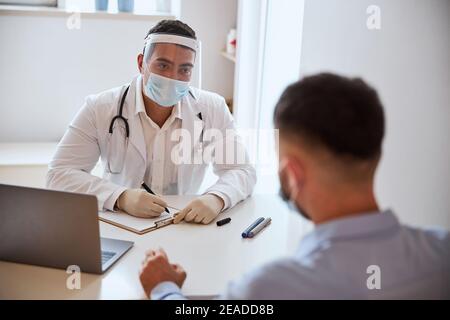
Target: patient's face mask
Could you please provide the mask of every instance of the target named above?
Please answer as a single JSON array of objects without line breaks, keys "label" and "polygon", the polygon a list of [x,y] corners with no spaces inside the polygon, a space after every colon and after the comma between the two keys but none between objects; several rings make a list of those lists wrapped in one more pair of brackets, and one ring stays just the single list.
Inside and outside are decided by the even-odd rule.
[{"label": "patient's face mask", "polygon": [[174,105],[179,102],[182,98],[188,94],[189,90],[189,81],[184,81],[176,80],[159,75],[155,73],[150,73],[149,77],[144,85],[144,92],[146,96],[155,102],[159,105],[165,107],[170,107]]},{"label": "patient's face mask", "polygon": [[287,204],[289,210],[291,211],[300,213],[301,216],[307,220],[311,220],[311,219],[310,215],[305,212],[299,205],[297,205],[293,198],[296,195],[292,195],[291,192],[286,191],[289,190],[288,183],[288,179],[287,175],[289,175],[288,169],[286,168],[285,164],[281,163],[279,171],[280,185],[279,195],[283,201]]}]

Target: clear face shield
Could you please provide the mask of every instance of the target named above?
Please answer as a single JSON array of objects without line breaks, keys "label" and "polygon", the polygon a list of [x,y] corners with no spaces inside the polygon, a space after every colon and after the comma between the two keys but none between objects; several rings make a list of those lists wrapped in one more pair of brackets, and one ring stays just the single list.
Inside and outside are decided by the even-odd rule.
[{"label": "clear face shield", "polygon": [[[200,42],[194,39],[181,36],[164,34],[151,34],[146,39],[144,54],[143,69],[143,88],[144,94],[161,106],[170,107],[176,104],[189,92],[191,83],[195,82],[197,87],[201,88],[201,46]],[[124,166],[126,157],[130,132],[127,119],[122,116],[122,112],[124,101],[128,91],[129,86],[124,92],[119,103],[119,112],[111,121],[107,145],[107,155],[106,172],[114,174],[120,174]],[[195,60],[197,66],[195,69],[194,67]]]},{"label": "clear face shield", "polygon": [[[143,63],[143,90],[145,95],[159,105],[165,107],[171,107],[188,94],[192,80],[200,82],[200,62],[201,58],[199,41],[191,38],[181,36],[164,34],[150,34],[146,39]],[[198,67],[194,68],[194,61],[198,61],[197,66]]]}]

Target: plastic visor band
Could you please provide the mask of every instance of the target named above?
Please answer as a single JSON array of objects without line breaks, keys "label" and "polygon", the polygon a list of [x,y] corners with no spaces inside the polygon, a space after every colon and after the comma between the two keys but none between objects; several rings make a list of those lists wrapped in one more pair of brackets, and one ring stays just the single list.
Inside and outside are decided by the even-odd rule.
[{"label": "plastic visor band", "polygon": [[199,43],[197,40],[190,38],[176,35],[162,34],[151,34],[145,39],[146,43],[146,47],[150,45],[150,44],[161,43],[169,43],[181,45],[188,47],[197,52],[199,51]]}]

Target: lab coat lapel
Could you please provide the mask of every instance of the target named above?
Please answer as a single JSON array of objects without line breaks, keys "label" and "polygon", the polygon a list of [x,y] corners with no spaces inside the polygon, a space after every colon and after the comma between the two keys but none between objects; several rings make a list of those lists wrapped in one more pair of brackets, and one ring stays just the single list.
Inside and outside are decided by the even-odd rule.
[{"label": "lab coat lapel", "polygon": [[[191,137],[194,137],[191,141],[191,151],[195,153],[195,148],[198,144],[202,133],[204,128],[204,121],[200,120],[198,116],[200,112],[197,102],[197,97],[190,94],[184,98],[183,98],[181,107],[182,117],[182,129],[190,133]],[[192,164],[181,164],[178,169],[178,190],[180,194],[186,193],[189,189],[189,182],[192,178]],[[202,115],[203,120],[205,115]],[[193,153],[191,159],[194,155]]]},{"label": "lab coat lapel", "polygon": [[125,103],[124,109],[127,110],[126,114],[129,124],[130,133],[129,140],[130,144],[134,146],[142,157],[145,164],[146,160],[146,148],[143,129],[140,119],[139,114],[136,114],[136,78],[130,83],[130,88],[126,98]]}]

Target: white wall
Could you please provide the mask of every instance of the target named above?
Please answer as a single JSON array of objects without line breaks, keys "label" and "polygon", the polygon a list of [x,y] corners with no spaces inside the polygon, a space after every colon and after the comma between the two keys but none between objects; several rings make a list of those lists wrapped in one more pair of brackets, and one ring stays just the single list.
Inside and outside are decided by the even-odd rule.
[{"label": "white wall", "polygon": [[259,130],[261,134],[253,139],[254,143],[249,146],[251,158],[256,160],[256,167],[258,178],[254,193],[267,194],[279,193],[279,180],[277,172],[278,164],[277,154],[273,152],[275,148],[274,133],[268,130],[273,130],[273,113],[274,107],[280,95],[287,85],[298,79],[298,72],[300,64],[303,10],[304,0],[239,0],[238,33],[238,60],[236,72],[235,97],[234,113],[238,124],[241,128],[248,128]]},{"label": "white wall", "polygon": [[126,83],[137,73],[136,56],[142,48],[143,39],[154,22],[139,20],[120,20],[84,18],[81,14],[81,29],[66,29],[66,16],[16,15],[0,15],[0,116],[0,142],[16,142],[59,141],[68,124],[81,106],[86,95],[94,93]]},{"label": "white wall", "polygon": [[[385,107],[387,122],[387,131],[382,162],[377,176],[376,187],[377,196],[383,207],[393,207],[404,222],[420,225],[440,225],[450,228],[450,23],[450,0],[438,0],[306,0],[301,67],[302,75],[324,70],[361,76],[378,89]],[[366,27],[366,8],[373,3],[381,8],[381,30],[369,31]]]},{"label": "white wall", "polygon": [[227,35],[229,30],[236,27],[237,11],[237,0],[180,0],[180,19],[191,26],[196,32],[197,36],[202,42],[202,89],[209,90],[217,93],[228,99],[233,97],[233,91],[234,65],[220,55],[225,47]]},{"label": "white wall", "polygon": [[[143,40],[147,32],[156,22],[151,17],[147,20],[135,19],[100,19],[81,15],[81,29],[66,29],[67,16],[32,15],[28,14],[8,15],[0,13],[0,142],[34,142],[57,141],[61,138],[68,124],[81,106],[85,96],[126,83],[137,73],[136,56],[142,50]],[[215,91],[227,97],[232,97],[233,71],[234,66],[220,55],[220,51],[224,48],[227,31],[236,24],[236,0],[181,0],[181,18],[191,25],[197,32],[203,43],[203,88]]]}]

